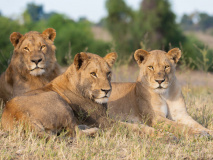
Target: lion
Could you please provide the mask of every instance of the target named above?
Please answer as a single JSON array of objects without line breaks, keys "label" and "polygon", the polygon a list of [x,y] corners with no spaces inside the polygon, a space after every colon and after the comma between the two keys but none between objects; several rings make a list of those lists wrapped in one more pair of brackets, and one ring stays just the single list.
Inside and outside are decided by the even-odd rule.
[{"label": "lion", "polygon": [[[47,133],[50,134],[60,134],[61,130],[66,130],[68,135],[74,136],[78,129],[78,133],[90,136],[96,134],[100,127],[102,129],[111,127],[117,122],[109,118],[107,114],[107,104],[111,91],[111,75],[112,77],[111,69],[114,63],[117,58],[117,54],[114,52],[109,53],[103,58],[97,55],[90,53],[82,52],[75,55],[73,64],[70,65],[67,70],[42,88],[32,91],[30,91],[14,98],[7,102],[3,113],[1,122],[4,129],[8,131],[12,131],[16,125],[20,123],[28,126],[40,136],[42,136]],[[152,135],[154,134],[154,129],[143,124],[139,125],[125,123],[121,122],[122,125],[140,133]]]},{"label": "lion", "polygon": [[[81,124],[92,127],[91,132],[96,131],[97,127],[103,128],[109,126],[110,122],[107,117],[106,112],[106,106],[111,90],[111,68],[117,58],[117,54],[114,52],[108,54],[103,58],[97,55],[90,53],[82,52],[75,55],[73,64],[69,66],[67,70],[42,88],[32,91],[23,94],[15,97],[6,103],[2,116],[2,125],[5,130],[12,130],[16,124],[16,122],[20,122],[29,126],[33,130],[41,136],[45,133],[54,134],[59,133],[63,130],[66,130],[71,135],[76,132],[76,128]],[[87,132],[87,128],[86,130],[82,132]]]},{"label": "lion", "polygon": [[54,45],[54,40],[56,36],[56,32],[53,28],[49,28],[40,33],[35,31],[31,31],[23,35],[17,32],[13,32],[10,36],[10,40],[14,47],[14,49],[10,64],[9,65],[5,72],[1,74],[0,81],[0,98],[2,98],[4,102],[8,101],[11,98],[15,96],[26,92],[32,90],[42,87],[60,74],[61,72],[55,56],[55,51],[56,47]]},{"label": "lion", "polygon": [[168,53],[161,50],[155,50],[148,52],[141,49],[135,50],[134,57],[138,64],[140,68],[139,75],[135,83],[112,83],[112,92],[108,102],[108,114],[115,119],[126,121],[135,122],[142,122],[147,124],[148,126],[155,127],[157,126],[165,129],[166,125],[172,132],[179,132],[191,135],[209,135],[212,131],[204,127],[194,120],[187,112],[185,102],[182,94],[181,87],[175,75],[176,65],[179,60],[181,56],[181,51],[177,48],[173,48]]}]

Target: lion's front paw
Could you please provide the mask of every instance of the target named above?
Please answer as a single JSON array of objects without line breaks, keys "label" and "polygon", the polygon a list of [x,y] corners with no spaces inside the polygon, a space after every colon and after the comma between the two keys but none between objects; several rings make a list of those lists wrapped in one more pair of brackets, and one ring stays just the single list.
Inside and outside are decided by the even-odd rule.
[{"label": "lion's front paw", "polygon": [[96,128],[91,128],[83,130],[81,131],[87,136],[94,136],[99,130],[99,129],[95,127]]},{"label": "lion's front paw", "polygon": [[95,135],[99,130],[98,128],[94,127],[95,128],[90,128],[86,125],[79,125],[75,127],[75,129],[77,137],[79,137],[80,135],[80,137],[84,135],[87,136],[91,137]]},{"label": "lion's front paw", "polygon": [[211,139],[213,139],[213,132],[210,130],[201,130],[197,131],[198,132],[194,135],[197,137],[201,137],[202,138],[203,137]]}]

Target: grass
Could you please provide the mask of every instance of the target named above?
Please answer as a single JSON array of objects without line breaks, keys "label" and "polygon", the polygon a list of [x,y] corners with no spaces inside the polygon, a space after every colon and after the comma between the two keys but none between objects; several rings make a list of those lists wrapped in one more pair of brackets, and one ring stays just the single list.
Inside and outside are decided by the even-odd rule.
[{"label": "grass", "polygon": [[[27,132],[23,135],[20,128],[10,134],[3,131],[0,125],[0,159],[105,159],[170,159],[183,159],[187,160],[196,159],[213,159],[213,140],[206,137],[185,137],[181,136],[177,139],[175,139],[166,135],[160,138],[154,137],[149,137],[146,135],[141,135],[121,126],[118,124],[107,130],[102,130],[94,138],[84,137],[79,137],[73,138],[62,136],[52,136],[48,141],[44,138],[39,138],[35,136],[31,132]],[[197,121],[204,126],[213,130],[213,113],[212,109],[213,103],[213,89],[206,86],[202,86],[196,87],[189,84],[183,87],[183,91],[189,114]],[[123,71],[121,78],[123,82],[126,79],[131,81],[130,77],[124,76],[127,71]],[[117,69],[115,74],[118,76],[121,70]],[[2,109],[0,109],[0,118],[2,113]],[[133,75],[132,79],[136,79]]]}]

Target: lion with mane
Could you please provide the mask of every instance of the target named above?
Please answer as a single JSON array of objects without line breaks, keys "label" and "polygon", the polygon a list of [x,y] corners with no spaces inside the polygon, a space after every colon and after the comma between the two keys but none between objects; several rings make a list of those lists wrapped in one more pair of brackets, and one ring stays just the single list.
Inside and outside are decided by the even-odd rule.
[{"label": "lion with mane", "polygon": [[15,96],[26,92],[32,90],[42,87],[60,74],[60,69],[55,56],[55,51],[56,47],[54,45],[54,40],[56,36],[55,29],[49,28],[40,33],[35,31],[31,31],[23,35],[17,32],[13,32],[10,36],[10,40],[14,47],[14,49],[10,64],[9,65],[5,72],[1,74],[0,81],[0,98],[2,98],[4,102],[8,101],[11,98]]}]

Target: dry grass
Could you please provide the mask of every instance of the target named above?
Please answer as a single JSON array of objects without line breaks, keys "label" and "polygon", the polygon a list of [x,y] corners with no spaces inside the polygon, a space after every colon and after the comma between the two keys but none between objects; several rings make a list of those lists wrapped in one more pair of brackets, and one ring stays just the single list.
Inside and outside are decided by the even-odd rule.
[{"label": "dry grass", "polygon": [[213,36],[208,33],[205,33],[201,31],[188,31],[184,33],[187,35],[193,35],[194,36],[201,41],[210,48],[213,49]]},{"label": "dry grass", "polygon": [[[44,138],[40,139],[29,132],[24,135],[20,132],[20,128],[9,134],[3,131],[0,125],[0,159],[184,159],[188,160],[195,159],[213,159],[213,140],[206,137],[185,137],[181,136],[176,139],[171,138],[167,136],[160,138],[153,137],[151,138],[144,135],[140,135],[117,124],[114,127],[108,130],[102,131],[93,138],[83,137],[77,137],[73,139],[69,137],[65,137],[62,135],[58,137],[52,136],[48,141]],[[213,130],[213,89],[201,85],[198,87],[190,84],[191,81],[187,81],[183,89],[184,96],[187,104],[188,111],[193,118],[203,125]],[[118,79],[124,81],[133,81],[134,75],[130,77],[125,74],[129,68],[115,69],[116,78],[114,76],[114,80]],[[1,116],[2,110],[0,110],[0,118]],[[139,72],[135,69],[129,69]],[[189,73],[193,75],[193,72]]]}]

